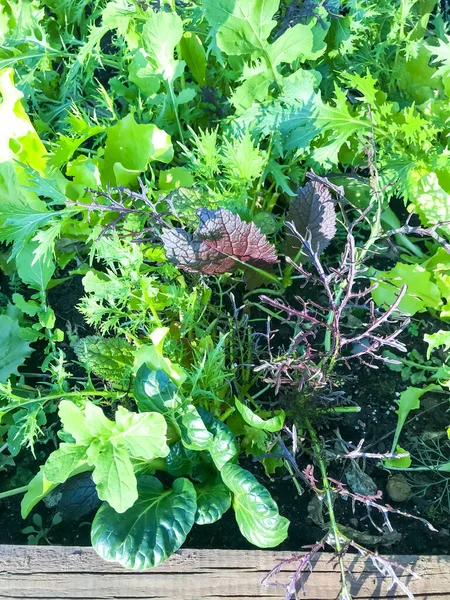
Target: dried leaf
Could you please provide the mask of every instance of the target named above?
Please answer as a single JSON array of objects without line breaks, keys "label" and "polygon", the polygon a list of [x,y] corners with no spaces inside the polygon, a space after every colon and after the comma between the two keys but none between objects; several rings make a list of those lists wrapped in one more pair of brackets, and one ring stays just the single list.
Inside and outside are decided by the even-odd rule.
[{"label": "dried leaf", "polygon": [[[317,181],[311,181],[302,187],[298,188],[296,197],[291,203],[286,222],[293,223],[298,233],[311,244],[312,251],[319,254],[330,244],[336,232],[336,216],[333,198],[329,189],[326,185]],[[294,259],[302,247],[301,240],[288,231],[286,243],[286,254]]]},{"label": "dried leaf", "polygon": [[232,271],[239,267],[241,262],[260,267],[260,263],[275,263],[277,258],[274,246],[270,244],[254,223],[246,223],[237,215],[225,209],[210,210],[203,207],[199,213],[199,225],[197,231],[192,235],[181,228],[166,230],[162,233],[162,237],[167,257],[172,262],[181,268],[191,271],[202,272],[208,274],[218,274]]}]

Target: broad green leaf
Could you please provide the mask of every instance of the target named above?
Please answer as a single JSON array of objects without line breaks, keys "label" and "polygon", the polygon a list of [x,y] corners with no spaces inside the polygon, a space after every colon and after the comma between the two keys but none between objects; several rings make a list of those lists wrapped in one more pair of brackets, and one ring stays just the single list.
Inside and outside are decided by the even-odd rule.
[{"label": "broad green leaf", "polygon": [[87,467],[87,460],[86,455],[87,451],[87,447],[76,444],[68,443],[61,443],[58,449],[49,456],[44,466],[44,476],[50,482],[59,484],[64,482],[79,468],[85,464]]},{"label": "broad green leaf", "polygon": [[197,34],[190,32],[185,32],[181,38],[180,43],[181,54],[191,73],[199,85],[206,86],[206,54],[202,42]]},{"label": "broad green leaf", "polygon": [[153,69],[151,68],[147,59],[144,55],[144,51],[142,49],[138,49],[135,54],[128,68],[129,74],[129,80],[135,84],[146,96],[151,96],[157,93],[161,85],[161,80],[157,76],[153,74]]},{"label": "broad green leaf", "polygon": [[141,412],[149,412],[156,411],[163,414],[180,406],[182,399],[178,393],[178,389],[166,373],[159,369],[158,370],[150,369],[144,362],[139,369],[134,380],[134,394],[138,407]]},{"label": "broad green leaf", "polygon": [[126,117],[107,129],[107,137],[101,171],[102,180],[104,184],[129,186],[137,183],[138,176],[147,169],[148,164],[154,160],[169,164],[173,157],[173,148],[171,142],[170,135],[153,124],[138,124],[130,112]]},{"label": "broad green leaf", "polygon": [[43,467],[41,467],[39,471],[29,483],[27,491],[23,497],[21,503],[21,515],[24,520],[28,516],[36,504],[54,489],[56,488],[58,484],[48,481],[44,476]]},{"label": "broad green leaf", "polygon": [[444,352],[450,350],[450,331],[440,330],[433,334],[424,334],[424,341],[428,344],[427,355],[427,359],[429,359],[433,350],[442,346],[444,347]]},{"label": "broad green leaf", "polygon": [[0,315],[0,382],[5,383],[12,374],[19,375],[18,369],[32,353],[33,351],[28,342],[21,339],[21,329],[18,323],[17,319],[13,319],[6,315]]},{"label": "broad green leaf", "polygon": [[[424,173],[417,170],[411,170],[408,176],[408,198],[414,210],[420,217],[422,222],[426,225],[433,225],[439,222],[450,221],[450,194],[440,186],[438,177],[435,172]],[[450,227],[445,225],[442,229],[450,236]]]},{"label": "broad green leaf", "polygon": [[174,52],[175,48],[182,38],[183,32],[183,24],[181,18],[176,14],[163,11],[155,12],[152,10],[147,10],[147,17],[142,34],[142,41],[147,57],[155,72],[168,82],[173,82],[177,77],[181,75],[184,69],[184,63],[174,59]]},{"label": "broad green leaf", "polygon": [[74,345],[74,349],[80,362],[84,364],[88,370],[108,381],[115,383],[125,383],[130,381],[135,354],[135,348],[122,338],[104,338],[100,336],[87,336],[76,341]]},{"label": "broad green leaf", "polygon": [[224,483],[233,493],[233,507],[238,525],[243,536],[251,543],[261,548],[275,547],[283,542],[286,538],[288,533],[289,521],[285,518],[279,515],[278,507],[265,487],[259,483],[252,474],[237,465],[229,463],[222,468],[221,475]]},{"label": "broad green leaf", "polygon": [[115,417],[116,424],[112,436],[108,439],[115,445],[121,442],[133,457],[151,460],[155,458],[168,456],[169,450],[166,441],[167,424],[163,416],[157,412],[138,414],[131,412],[119,405]]},{"label": "broad green leaf", "polygon": [[219,520],[223,515],[231,506],[231,494],[227,487],[222,482],[209,485],[201,486],[196,487],[197,499],[197,510],[195,519],[195,523],[201,525],[211,524]]},{"label": "broad green leaf", "polygon": [[99,498],[106,501],[117,513],[123,513],[135,503],[138,497],[136,479],[131,461],[127,451],[123,448],[117,447],[107,441],[102,447],[99,452],[95,452],[95,460],[88,460],[94,466],[93,477],[97,490]]},{"label": "broad green leaf", "polygon": [[282,409],[279,414],[266,420],[263,419],[253,412],[249,407],[245,405],[237,398],[235,398],[235,404],[237,409],[246,423],[256,428],[271,432],[276,432],[281,430],[283,426],[285,418],[285,414]]},{"label": "broad green leaf", "polygon": [[198,411],[209,432],[213,434],[213,438],[208,448],[214,463],[219,471],[228,462],[232,462],[236,460],[239,454],[239,445],[233,433],[223,422],[216,418],[203,408],[199,408]]},{"label": "broad green leaf", "polygon": [[263,55],[267,50],[269,45],[267,41],[269,36],[276,24],[273,18],[279,7],[279,0],[203,0],[203,9],[210,26],[217,31],[217,42],[220,49],[230,55],[252,54],[254,58]]},{"label": "broad green leaf", "polygon": [[40,172],[44,171],[46,150],[35,130],[21,102],[23,95],[14,85],[14,71],[10,68],[0,70],[0,163],[8,161],[13,158],[17,158],[21,163],[29,165]]},{"label": "broad green leaf", "polygon": [[114,423],[105,417],[102,409],[91,402],[87,402],[85,407],[86,427],[91,435],[100,439],[107,440],[111,435],[114,427]]},{"label": "broad green leaf", "polygon": [[[29,482],[27,491],[24,496],[21,503],[21,513],[23,520],[27,517],[36,504],[54,489],[56,488],[58,484],[50,482],[44,477],[44,467],[41,467],[39,471],[31,481]],[[71,473],[71,476],[90,470],[90,467],[85,463],[83,463]]]},{"label": "broad green leaf", "polygon": [[38,243],[34,241],[30,241],[25,243],[22,249],[16,259],[16,264],[18,273],[21,280],[32,288],[43,293],[46,289],[55,271],[55,265],[53,264],[51,252],[33,264]]},{"label": "broad green leaf", "polygon": [[[397,458],[383,459],[383,464],[387,469],[392,468],[402,469],[410,467],[412,461],[409,453],[406,457]],[[402,454],[407,452],[398,445],[397,445],[395,449],[395,454]]]},{"label": "broad green leaf", "polygon": [[184,447],[181,441],[178,441],[170,446],[170,451],[166,459],[166,464],[167,472],[174,477],[191,476],[193,468],[201,464],[200,454],[196,451],[190,450]]},{"label": "broad green leaf", "polygon": [[187,404],[182,407],[176,415],[176,421],[180,430],[181,440],[184,446],[189,449],[198,451],[209,450],[213,440],[213,436],[208,430],[204,422],[195,406],[191,404]]},{"label": "broad green leaf", "polygon": [[[24,201],[13,196],[8,202],[0,203],[0,241],[14,244],[11,256],[11,258],[15,258],[23,249],[26,243],[40,227],[42,227],[51,221],[55,217],[55,213],[49,211],[43,207],[33,207]],[[54,223],[59,227],[58,220]],[[40,250],[39,246],[36,246],[36,250]],[[44,252],[40,252],[41,256]]]},{"label": "broad green leaf", "polygon": [[440,292],[437,286],[431,280],[431,275],[426,269],[419,265],[415,264],[397,263],[393,268],[388,271],[378,271],[372,281],[378,283],[378,287],[372,291],[372,296],[377,305],[381,305],[386,307],[392,304],[398,296],[400,288],[405,284],[407,285],[407,291],[400,303],[398,308],[405,313],[413,315],[417,312],[422,312],[429,308],[437,309],[442,305]]},{"label": "broad green leaf", "polygon": [[119,562],[123,567],[139,570],[151,568],[167,560],[184,542],[194,523],[197,505],[195,488],[189,480],[181,478],[175,480],[171,490],[165,490],[160,482],[154,477],[148,476],[142,478],[139,483],[139,500],[123,514],[118,514],[106,504],[99,509],[92,524],[91,537],[92,544],[97,553],[105,560]]},{"label": "broad green leaf", "polygon": [[65,431],[71,435],[79,445],[89,445],[89,444],[93,437],[86,424],[86,417],[84,413],[75,403],[63,399],[59,404],[58,412]]}]

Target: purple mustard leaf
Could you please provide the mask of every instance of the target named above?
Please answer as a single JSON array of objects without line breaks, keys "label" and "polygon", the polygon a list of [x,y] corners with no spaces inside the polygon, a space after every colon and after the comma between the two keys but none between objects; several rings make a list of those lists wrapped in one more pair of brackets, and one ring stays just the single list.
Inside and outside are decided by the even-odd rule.
[{"label": "purple mustard leaf", "polygon": [[204,208],[199,211],[199,224],[197,230],[193,235],[182,229],[167,229],[161,234],[167,258],[176,265],[186,270],[200,272],[207,274],[216,274],[231,272],[240,267],[242,263],[253,265],[278,262],[274,247],[261,232],[254,223],[246,223],[239,216],[225,209],[211,210]]},{"label": "purple mustard leaf", "polygon": [[[330,243],[336,233],[336,223],[335,202],[328,187],[324,184],[317,181],[311,181],[304,186],[298,188],[296,196],[292,201],[286,219],[286,223],[293,223],[300,236],[309,242],[314,253],[320,254]],[[286,241],[286,254],[294,259],[302,247],[302,241],[292,233],[288,231]]]}]

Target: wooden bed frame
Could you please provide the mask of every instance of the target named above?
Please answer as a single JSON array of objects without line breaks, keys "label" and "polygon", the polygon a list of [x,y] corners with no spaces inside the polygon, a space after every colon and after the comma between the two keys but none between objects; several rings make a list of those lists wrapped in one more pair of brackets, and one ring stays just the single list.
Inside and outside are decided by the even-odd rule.
[{"label": "wooden bed frame", "polygon": [[[88,600],[144,599],[149,600],[251,600],[262,598],[277,600],[284,600],[284,588],[264,587],[259,582],[280,560],[292,557],[291,552],[212,550],[181,550],[165,563],[151,570],[137,572],[123,569],[118,564],[103,562],[90,547],[16,546],[0,545],[0,599],[67,600],[77,599]],[[398,556],[392,558],[398,563],[409,567],[421,577],[401,576],[402,581],[409,581],[409,588],[417,600],[450,600],[450,556]],[[345,560],[353,577],[351,592],[354,599],[405,598],[404,593],[396,587],[389,590],[389,584],[370,563],[348,555]],[[306,578],[304,600],[335,600],[339,589],[339,574],[334,557],[324,553],[315,562],[313,572]],[[295,567],[295,562],[280,572],[278,580],[286,582]]]}]

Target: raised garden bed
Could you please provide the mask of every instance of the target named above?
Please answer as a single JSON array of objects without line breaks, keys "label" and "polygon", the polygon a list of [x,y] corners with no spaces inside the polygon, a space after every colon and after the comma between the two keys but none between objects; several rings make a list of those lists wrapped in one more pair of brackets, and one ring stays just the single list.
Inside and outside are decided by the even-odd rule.
[{"label": "raised garden bed", "polygon": [[[261,598],[284,600],[284,590],[261,587],[261,581],[274,564],[291,557],[290,553],[264,551],[181,550],[164,564],[149,571],[134,573],[126,570],[117,565],[104,563],[92,549],[83,547],[52,547],[0,546],[0,598],[15,600],[54,600],[58,599],[111,600],[122,598],[129,600],[255,600]],[[448,600],[450,596],[450,558],[442,556],[427,557],[409,556],[394,556],[392,560],[415,571],[420,577],[414,580],[409,576],[401,576],[402,581],[408,585],[416,600]],[[390,588],[376,569],[356,558],[348,563],[352,576],[351,593],[353,598],[375,600],[406,597],[397,586]],[[334,600],[339,586],[339,570],[332,555],[324,553],[314,561],[314,571],[304,577],[305,591],[302,597],[306,600]],[[280,570],[279,581],[286,581],[294,569],[287,567]]]},{"label": "raised garden bed", "polygon": [[[299,597],[306,577],[308,598],[382,597],[390,585],[405,597],[433,595],[445,594],[450,536],[450,43],[447,3],[431,0],[0,0],[0,528],[5,578],[1,593],[110,597],[165,597]],[[284,590],[272,585],[285,575]]]}]

